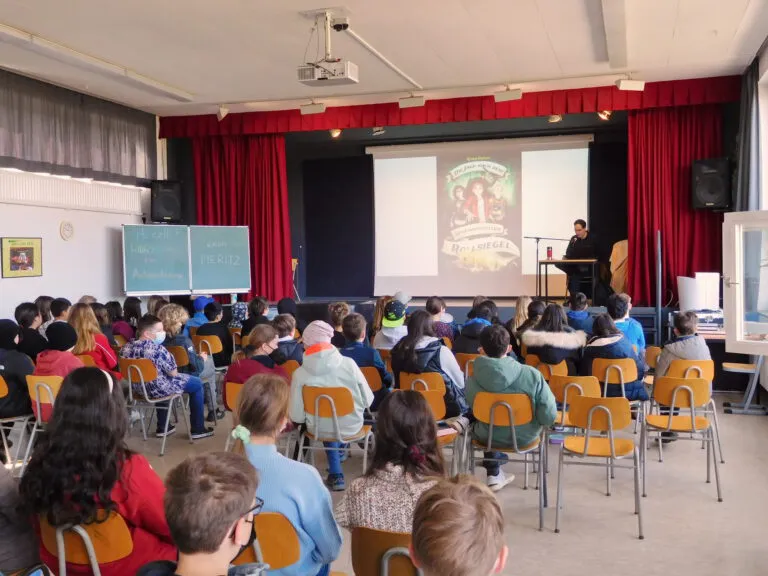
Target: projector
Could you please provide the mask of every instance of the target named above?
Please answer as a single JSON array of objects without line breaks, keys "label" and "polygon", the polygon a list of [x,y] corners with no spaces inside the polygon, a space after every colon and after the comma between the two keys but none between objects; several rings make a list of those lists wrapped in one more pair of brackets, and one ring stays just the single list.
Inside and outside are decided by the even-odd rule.
[{"label": "projector", "polygon": [[334,62],[322,61],[316,64],[308,64],[299,66],[297,71],[299,82],[308,86],[316,87],[321,86],[335,86],[356,84],[359,83],[358,70],[358,66],[347,60],[341,59]]}]

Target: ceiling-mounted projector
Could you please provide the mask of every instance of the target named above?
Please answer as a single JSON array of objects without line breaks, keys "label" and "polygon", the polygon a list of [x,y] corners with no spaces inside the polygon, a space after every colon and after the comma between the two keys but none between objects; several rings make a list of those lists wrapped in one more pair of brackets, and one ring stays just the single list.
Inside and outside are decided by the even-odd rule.
[{"label": "ceiling-mounted projector", "polygon": [[322,61],[316,64],[306,64],[298,67],[298,81],[306,85],[314,87],[323,86],[335,86],[356,84],[359,83],[358,69],[357,65],[347,60],[339,59],[338,61],[332,62],[328,62]]}]

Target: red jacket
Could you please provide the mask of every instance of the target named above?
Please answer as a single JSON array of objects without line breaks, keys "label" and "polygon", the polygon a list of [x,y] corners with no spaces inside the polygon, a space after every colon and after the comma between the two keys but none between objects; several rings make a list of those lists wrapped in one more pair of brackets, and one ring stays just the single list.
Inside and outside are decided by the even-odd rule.
[{"label": "red jacket", "polygon": [[106,336],[100,333],[94,335],[96,344],[93,350],[82,352],[93,358],[97,367],[107,371],[111,371],[120,377],[116,369],[118,364],[118,359],[116,354],[110,345]]},{"label": "red jacket", "polygon": [[71,372],[76,369],[84,366],[83,362],[73,354],[69,352],[54,350],[45,350],[39,354],[33,375],[44,376],[58,376],[64,379]]},{"label": "red jacket", "polygon": [[[276,364],[271,368],[260,362],[252,358],[248,358],[238,361],[230,365],[227,372],[225,382],[230,382],[242,384],[252,376],[258,374],[274,374],[283,377],[290,384],[290,379],[288,375],[282,367]],[[226,386],[224,386],[223,397],[224,395],[224,405],[228,406],[226,395]],[[267,361],[272,360],[267,357]]]},{"label": "red jacket", "polygon": [[[111,497],[117,506],[116,512],[123,517],[131,533],[133,542],[133,553],[122,560],[100,565],[102,576],[125,576],[134,574],[144,565],[155,560],[165,560],[176,561],[177,553],[165,518],[163,500],[165,488],[161,479],[153,470],[144,456],[135,454],[124,462],[119,480],[112,490]],[[67,574],[78,575],[91,575],[90,567],[67,563]],[[41,560],[49,566],[57,566],[59,562],[40,545]]]}]

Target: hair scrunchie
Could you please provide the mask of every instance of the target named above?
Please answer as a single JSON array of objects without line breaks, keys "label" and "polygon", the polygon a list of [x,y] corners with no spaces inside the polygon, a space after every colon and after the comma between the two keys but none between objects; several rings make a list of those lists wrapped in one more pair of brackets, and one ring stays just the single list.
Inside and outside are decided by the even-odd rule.
[{"label": "hair scrunchie", "polygon": [[416,445],[411,445],[407,450],[407,454],[410,461],[415,465],[421,465],[426,461],[426,457],[423,451]]},{"label": "hair scrunchie", "polygon": [[245,426],[241,425],[237,425],[231,432],[231,436],[232,438],[241,440],[244,444],[248,444],[250,440],[251,434],[249,430]]}]

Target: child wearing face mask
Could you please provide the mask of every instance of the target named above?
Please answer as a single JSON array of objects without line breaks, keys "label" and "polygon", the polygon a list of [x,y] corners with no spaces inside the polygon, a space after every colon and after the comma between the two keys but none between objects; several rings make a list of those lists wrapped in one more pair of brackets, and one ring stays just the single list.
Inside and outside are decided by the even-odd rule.
[{"label": "child wearing face mask", "polygon": [[[160,320],[157,316],[146,314],[139,321],[136,332],[136,339],[126,344],[121,350],[121,357],[128,359],[150,359],[157,369],[158,376],[156,380],[145,382],[147,393],[151,399],[167,397],[173,394],[185,393],[189,395],[190,419],[193,439],[208,437],[213,435],[213,430],[204,426],[204,397],[202,381],[198,377],[179,373],[174,357],[163,345],[166,338],[166,333]],[[166,402],[157,404],[157,438],[175,433],[175,426],[169,425],[166,433],[166,425],[169,411]],[[140,384],[133,383],[134,393],[144,395]]]},{"label": "child wearing face mask", "polygon": [[230,382],[243,383],[252,376],[258,374],[274,374],[282,377],[289,381],[289,377],[280,364],[285,360],[278,348],[279,341],[277,332],[270,324],[259,324],[253,328],[247,338],[247,343],[245,347],[234,354],[232,358],[233,362],[228,369],[225,381]]}]

